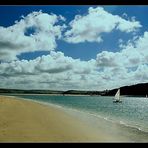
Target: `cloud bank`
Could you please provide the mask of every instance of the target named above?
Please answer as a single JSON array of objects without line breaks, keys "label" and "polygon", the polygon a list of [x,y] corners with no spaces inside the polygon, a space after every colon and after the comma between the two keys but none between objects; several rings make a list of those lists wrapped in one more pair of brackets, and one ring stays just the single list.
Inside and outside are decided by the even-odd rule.
[{"label": "cloud bank", "polygon": [[[76,15],[74,19],[69,24],[71,29],[67,29],[65,24],[61,25],[57,25],[59,21],[65,21],[64,16],[44,13],[41,11],[37,12],[33,12],[24,17],[20,21],[16,21],[13,26],[5,27],[0,26],[0,61],[2,61],[0,64],[0,87],[8,88],[37,89],[51,89],[66,90],[70,89],[93,90],[99,90],[110,89],[127,85],[131,85],[136,83],[147,82],[148,78],[147,74],[148,70],[148,33],[146,30],[142,36],[135,36],[125,43],[120,38],[119,43],[118,52],[112,52],[108,50],[104,50],[96,55],[96,59],[85,61],[66,56],[61,51],[56,51],[57,45],[56,39],[60,39],[70,43],[93,42],[102,42],[102,33],[109,33],[115,30],[127,33],[131,33],[136,32],[138,28],[142,27],[142,25],[132,17],[131,20],[126,20],[119,16],[109,13],[100,7],[94,8],[90,7],[88,10],[88,14],[84,15]],[[36,51],[49,51],[49,55],[43,55],[31,60],[20,60],[16,57],[22,53]],[[62,32],[66,29],[64,33]]]}]

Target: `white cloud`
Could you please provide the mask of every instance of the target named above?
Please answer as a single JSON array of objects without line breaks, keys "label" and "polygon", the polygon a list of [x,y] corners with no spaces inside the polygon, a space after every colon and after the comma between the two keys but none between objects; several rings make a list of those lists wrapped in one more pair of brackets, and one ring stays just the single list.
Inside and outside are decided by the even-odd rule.
[{"label": "white cloud", "polygon": [[76,15],[74,19],[74,20],[71,21],[69,25],[70,25],[71,29],[66,31],[65,34],[65,39],[67,42],[74,43],[78,43],[87,41],[90,42],[101,42],[102,40],[102,33],[108,33],[115,29],[123,32],[127,32],[127,33],[136,31],[136,29],[141,27],[141,26],[140,22],[139,22],[134,19],[130,20],[126,20],[117,15],[113,15],[110,13],[106,11],[101,7],[97,7],[97,8],[90,7],[88,10],[88,14],[86,15]]},{"label": "white cloud", "polygon": [[118,61],[121,61],[121,54],[118,52],[115,53],[113,52],[104,51],[98,54],[97,55],[97,59],[96,57],[97,63],[97,65],[100,67],[116,67],[121,65],[123,63]]},{"label": "white cloud", "polygon": [[138,82],[136,83],[144,82],[148,82],[148,65],[146,64],[142,64],[138,66],[137,70],[133,73],[133,78]]},{"label": "white cloud", "polygon": [[148,32],[144,32],[144,34],[145,35],[134,38],[132,39],[134,40],[129,40],[126,45],[122,45],[122,46],[119,52],[112,52],[104,51],[100,53],[97,54],[96,63],[97,67],[100,69],[99,74],[104,82],[108,83],[106,84],[107,88],[111,88],[120,87],[126,85],[130,85],[138,83],[148,82],[148,75],[147,77],[148,69],[148,41],[147,43],[148,37]]},{"label": "white cloud", "polygon": [[[59,52],[51,52],[51,54],[46,56],[39,57],[33,60],[28,61],[26,60],[19,61],[15,61],[8,63],[0,63],[0,78],[1,82],[0,87],[13,88],[22,88],[26,89],[30,88],[35,89],[53,89],[66,90],[70,89],[93,90],[99,90],[110,89],[127,85],[131,85],[137,83],[145,82],[148,80],[147,71],[148,73],[148,68],[147,64],[139,64],[136,69],[130,71],[128,70],[129,64],[131,69],[134,68],[135,64],[131,65],[130,59],[124,57],[124,53],[118,53],[119,54],[123,55],[122,59],[126,61],[127,66],[125,66],[123,61],[119,61],[121,62],[116,64],[114,63],[120,60],[115,58],[117,53],[110,53],[106,51],[104,57],[102,53],[98,54],[99,59],[87,61],[82,61],[78,59],[73,59],[70,57],[66,57],[63,53]],[[106,58],[108,61],[103,64],[99,65],[100,56]],[[109,56],[114,57],[113,63],[111,65],[112,61]],[[98,70],[102,68],[102,70]]]},{"label": "white cloud", "polygon": [[61,38],[61,33],[65,26],[56,25],[56,24],[60,19],[64,21],[64,17],[55,15],[56,14],[48,14],[40,11],[38,12],[33,12],[24,17],[19,21],[16,21],[14,25],[13,26],[5,27],[0,26],[0,60],[10,61],[11,60],[16,60],[18,55],[22,53],[36,51],[50,51],[55,49],[56,47],[56,38]]},{"label": "white cloud", "polygon": [[131,40],[127,41],[126,45],[121,42],[122,43],[118,46],[120,47],[119,50],[121,51],[117,52],[113,52],[103,51],[102,52],[97,54],[97,59],[96,57],[97,64],[98,66],[103,67],[124,67],[128,68],[138,66],[142,64],[148,64],[148,41],[147,43],[148,37],[148,32],[144,32],[144,35],[135,38],[135,37]]},{"label": "white cloud", "polygon": [[117,21],[118,25],[117,24],[116,29],[122,31],[123,32],[127,32],[127,33],[136,31],[138,29],[136,28],[142,27],[140,23],[141,22],[139,22],[132,18],[130,22],[130,20],[126,20],[118,16],[115,17],[117,17]]},{"label": "white cloud", "polygon": [[[57,25],[59,20],[65,21],[65,17],[39,12],[33,12],[14,24],[14,25],[6,28],[4,27],[0,27],[0,60],[14,60],[0,64],[0,87],[10,88],[37,89],[52,89],[65,90],[72,89],[99,90],[110,89],[127,85],[131,85],[136,83],[147,82],[148,78],[147,74],[148,72],[148,32],[145,32],[143,36],[135,36],[125,44],[121,38],[119,41],[119,52],[114,52],[104,51],[97,54],[97,58],[87,61],[83,61],[79,59],[74,59],[71,57],[66,56],[61,52],[55,52],[56,44],[56,39],[60,39],[62,36],[62,30],[66,27]],[[70,24],[72,28],[65,33],[67,42],[78,43],[87,41],[92,42],[96,41],[98,42],[102,41],[101,33],[108,33],[115,29],[125,32],[134,32],[137,28],[141,27],[140,23],[133,18],[131,20],[126,20],[117,15],[113,15],[107,12],[102,7],[93,8],[91,7],[88,14],[83,16],[77,15],[75,18]],[[17,55],[25,52],[36,51],[40,50],[45,50],[50,51],[49,55],[38,57],[33,60],[18,60]]]},{"label": "white cloud", "polygon": [[[52,51],[49,55],[43,56],[30,61],[24,60],[18,61],[20,60],[10,62],[8,63],[1,63],[0,66],[0,80],[4,80],[5,81],[0,84],[1,87],[22,88],[26,88],[24,89],[31,88],[29,87],[30,85],[32,89],[38,88],[39,89],[67,89],[71,88],[78,89],[87,89],[88,84],[92,85],[92,89],[94,88],[93,83],[94,82],[88,80],[92,78],[91,77],[86,75],[91,75],[95,68],[95,60],[86,61],[82,61],[79,59],[74,59],[70,57],[66,57],[62,52],[56,52]],[[13,83],[10,82],[13,81]]]},{"label": "white cloud", "polygon": [[60,73],[64,71],[67,71],[73,68],[72,62],[75,61],[70,57],[65,57],[63,53],[61,52],[51,52],[51,54],[49,55],[40,57],[36,59],[37,63],[36,69],[40,71],[40,72],[55,73]]},{"label": "white cloud", "polygon": [[27,88],[38,89],[53,89],[66,90],[70,89],[93,90],[97,90],[112,89],[118,87],[139,83],[148,82],[148,75],[147,77],[148,70],[148,56],[147,52],[148,48],[147,37],[148,39],[148,33],[145,31],[144,35],[137,38],[133,40],[128,41],[127,44],[123,45],[119,52],[112,52],[104,51],[97,54],[97,58],[87,61],[83,61],[79,59],[74,59],[71,57],[66,56],[61,52],[51,51],[49,55],[43,56],[30,61],[24,60],[18,61],[14,61],[7,63],[0,63],[0,80],[1,82],[0,87],[22,88],[27,89]]}]

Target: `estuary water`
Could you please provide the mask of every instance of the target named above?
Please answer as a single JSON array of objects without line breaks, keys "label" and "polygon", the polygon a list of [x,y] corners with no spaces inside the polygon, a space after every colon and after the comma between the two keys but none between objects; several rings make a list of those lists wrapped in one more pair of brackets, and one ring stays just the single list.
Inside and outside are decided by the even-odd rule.
[{"label": "estuary water", "polygon": [[127,126],[136,128],[141,131],[148,132],[148,98],[136,97],[122,97],[122,103],[113,103],[113,97],[99,96],[64,96],[36,95],[15,95],[18,97],[29,99],[36,101],[53,104],[72,109],[92,114],[100,118],[104,118],[106,120],[117,123]]}]

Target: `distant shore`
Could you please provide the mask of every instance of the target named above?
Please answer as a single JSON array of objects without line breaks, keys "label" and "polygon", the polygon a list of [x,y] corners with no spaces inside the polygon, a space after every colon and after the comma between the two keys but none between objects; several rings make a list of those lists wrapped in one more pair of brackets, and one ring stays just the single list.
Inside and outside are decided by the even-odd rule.
[{"label": "distant shore", "polygon": [[[91,95],[87,95],[75,94],[63,94],[65,95],[61,94],[41,94],[29,93],[31,94],[27,93],[29,94],[25,93],[27,94],[23,93],[4,93],[0,94],[1,95],[9,95],[7,96],[12,95],[13,96],[14,95],[15,96],[20,95],[24,96],[22,95],[43,95],[56,96],[93,96]],[[98,95],[93,95],[94,96],[100,96]]]},{"label": "distant shore", "polygon": [[[98,97],[100,96],[105,97],[114,97],[114,95],[107,95],[109,96],[101,95],[97,95],[83,94],[66,94],[52,93],[54,94],[50,93],[52,94],[44,93],[0,93],[0,95],[9,96],[19,96],[32,95],[36,95],[40,96],[41,95],[56,96],[93,96],[91,97],[95,96],[99,96]],[[134,95],[121,95],[121,97],[144,97],[146,96]]]},{"label": "distant shore", "polygon": [[[90,123],[87,117],[88,115],[84,113],[79,113],[65,109],[59,108],[53,105],[45,105],[35,102],[28,100],[22,100],[24,99],[8,96],[0,96],[0,142],[125,142],[142,141],[146,141],[147,137],[139,139],[140,135],[134,129],[130,129],[123,127],[122,128],[115,124],[112,124],[104,120],[100,120],[96,119],[95,123],[93,123],[94,117],[90,117]],[[86,116],[86,120],[84,120]]]}]

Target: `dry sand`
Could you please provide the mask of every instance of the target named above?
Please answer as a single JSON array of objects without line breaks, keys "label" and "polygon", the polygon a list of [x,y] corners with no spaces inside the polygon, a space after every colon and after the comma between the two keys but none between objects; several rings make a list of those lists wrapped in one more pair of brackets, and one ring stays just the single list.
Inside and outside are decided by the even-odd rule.
[{"label": "dry sand", "polygon": [[100,122],[100,130],[91,124],[82,120],[76,116],[57,107],[45,105],[31,101],[21,99],[13,97],[0,96],[0,142],[111,142],[115,142],[130,141],[126,135],[122,137],[122,131],[120,130],[112,134],[110,128],[110,127],[116,129],[115,125],[108,125],[108,128],[104,129],[105,122]]},{"label": "dry sand", "polygon": [[74,118],[57,108],[48,106],[33,102],[19,99],[16,99],[12,97],[8,97],[0,96],[0,142],[80,142],[99,141],[106,140],[101,136],[99,136],[97,132],[93,128],[82,122]]}]

